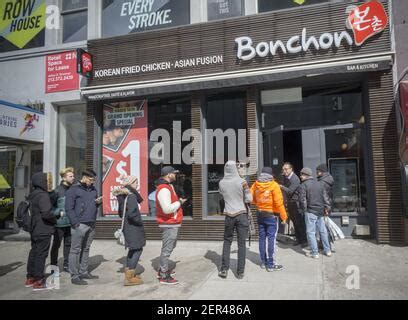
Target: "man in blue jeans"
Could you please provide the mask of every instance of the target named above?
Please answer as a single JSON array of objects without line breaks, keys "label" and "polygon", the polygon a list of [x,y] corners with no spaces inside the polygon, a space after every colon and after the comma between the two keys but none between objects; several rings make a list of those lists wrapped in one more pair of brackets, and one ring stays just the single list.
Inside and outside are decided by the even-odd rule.
[{"label": "man in blue jeans", "polygon": [[300,208],[304,213],[308,243],[311,249],[311,252],[306,254],[308,256],[315,259],[319,258],[317,241],[316,238],[316,227],[319,232],[325,255],[330,257],[332,253],[330,247],[327,230],[324,221],[324,216],[330,207],[330,203],[328,203],[324,194],[324,190],[322,186],[313,176],[312,170],[306,167],[301,170],[300,177],[302,181],[299,196]]}]

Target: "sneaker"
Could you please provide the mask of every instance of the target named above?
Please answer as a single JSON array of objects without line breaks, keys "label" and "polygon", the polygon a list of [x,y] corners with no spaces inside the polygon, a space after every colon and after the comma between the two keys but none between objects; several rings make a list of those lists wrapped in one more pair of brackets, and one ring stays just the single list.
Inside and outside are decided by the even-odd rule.
[{"label": "sneaker", "polygon": [[165,277],[161,277],[159,280],[160,283],[162,284],[171,285],[175,285],[179,283],[178,280],[177,280],[171,276],[169,275],[171,274],[166,274],[166,276]]},{"label": "sneaker", "polygon": [[50,290],[54,289],[54,286],[47,286],[45,279],[44,279],[37,281],[33,284],[32,289],[33,287],[33,291],[37,291]]},{"label": "sneaker", "polygon": [[72,280],[71,278],[71,283],[75,285],[88,285],[88,283],[84,280],[80,278],[73,278]]},{"label": "sneaker", "polygon": [[218,276],[224,279],[227,278],[228,272],[227,270],[221,270],[220,272],[219,270]]},{"label": "sneaker", "polygon": [[237,276],[238,279],[243,279],[244,277],[244,273],[239,273]]},{"label": "sneaker", "polygon": [[266,267],[267,266],[263,263],[262,262],[260,266],[262,268],[260,269],[265,269]]},{"label": "sneaker", "polygon": [[308,253],[307,251],[306,256],[314,259],[318,259],[319,257],[319,255],[317,254],[313,254],[309,252]]},{"label": "sneaker", "polygon": [[90,280],[99,279],[99,276],[93,275],[89,273],[85,273],[87,274],[80,275],[81,280],[82,279],[85,279]]},{"label": "sneaker", "polygon": [[281,265],[276,264],[271,267],[268,267],[266,268],[267,272],[277,271],[281,271],[283,268],[283,266]]},{"label": "sneaker", "polygon": [[[172,271],[167,272],[168,275],[169,273],[171,277],[173,277],[177,274],[176,273],[173,269]],[[161,278],[160,269],[157,273],[156,278],[159,279]]]},{"label": "sneaker", "polygon": [[25,286],[26,288],[33,287],[33,286],[36,281],[34,278],[27,278],[25,282]]},{"label": "sneaker", "polygon": [[332,256],[332,252],[330,251],[326,253],[324,253],[325,256],[330,257]]}]

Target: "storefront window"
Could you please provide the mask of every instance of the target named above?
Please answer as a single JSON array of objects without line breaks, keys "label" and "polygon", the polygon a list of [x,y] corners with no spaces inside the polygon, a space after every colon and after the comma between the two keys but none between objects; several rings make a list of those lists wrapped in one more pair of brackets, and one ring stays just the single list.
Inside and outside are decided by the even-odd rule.
[{"label": "storefront window", "polygon": [[207,6],[208,10],[208,21],[216,20],[234,17],[240,16],[244,15],[244,0],[208,0]]},{"label": "storefront window", "polygon": [[[157,129],[161,129],[163,133],[167,132],[169,139],[167,142],[161,137],[156,141],[149,140],[149,165],[148,167],[149,213],[152,218],[156,215],[155,194],[155,186],[160,176],[160,171],[163,166],[171,165],[180,172],[174,185],[176,191],[180,197],[187,198],[187,202],[183,206],[184,216],[192,216],[192,166],[185,163],[183,158],[177,150],[175,152],[175,147],[182,151],[191,141],[182,141],[182,136],[185,131],[191,128],[191,105],[189,97],[176,97],[174,98],[149,100],[149,108],[148,127],[149,137],[152,137],[152,132]],[[158,154],[151,152],[152,148],[158,143],[163,145],[163,151]],[[165,162],[160,164],[157,162]]]},{"label": "storefront window", "polygon": [[109,37],[163,28],[189,24],[190,22],[190,0],[160,0],[142,1],[110,0],[103,0],[102,27],[102,37]]},{"label": "storefront window", "polygon": [[259,12],[264,12],[283,9],[299,7],[302,6],[315,4],[329,2],[334,2],[345,1],[343,0],[272,0],[258,0],[258,7]]},{"label": "storefront window", "polygon": [[[58,171],[63,168],[68,167],[74,167],[77,178],[78,178],[80,173],[86,168],[85,157],[86,142],[87,138],[86,133],[86,105],[77,105],[75,106],[65,106],[59,107],[58,136]],[[58,180],[56,177],[56,183]]]},{"label": "storefront window", "polygon": [[87,26],[88,4],[88,0],[63,0],[61,13],[63,22],[63,43],[86,40],[87,38]]},{"label": "storefront window", "polygon": [[[260,99],[264,102],[262,113],[263,140],[264,152],[264,165],[271,166],[278,180],[282,178],[280,171],[284,161],[292,163],[297,174],[304,167],[309,167],[314,171],[319,164],[326,163],[335,181],[333,189],[333,213],[350,212],[365,212],[367,207],[367,200],[365,160],[366,145],[364,135],[365,118],[363,113],[361,89],[360,85],[352,83],[335,87],[323,87],[313,89],[302,88],[300,96],[296,93],[300,90],[290,89],[276,89],[282,92],[290,92],[293,100],[285,99],[290,102],[264,104],[267,99]],[[273,92],[268,92],[269,102],[275,100]],[[261,98],[267,96],[261,94]]]},{"label": "storefront window", "polygon": [[209,162],[207,166],[208,175],[207,180],[208,186],[207,205],[208,203],[207,216],[213,216],[222,215],[222,207],[220,202],[219,187],[219,181],[224,177],[224,164],[229,160],[233,160],[238,161],[238,146],[243,143],[238,141],[238,129],[246,129],[246,110],[245,106],[246,102],[244,94],[240,93],[236,94],[208,97],[207,102],[206,118],[207,130],[214,130],[221,129],[225,134],[229,128],[235,133],[236,141],[235,139],[236,152],[234,158],[229,157],[227,139],[223,138],[224,148],[224,156],[222,160],[216,150],[217,146],[217,141],[213,138],[212,149],[212,157],[209,157],[209,137],[207,137],[207,144],[206,157]]}]

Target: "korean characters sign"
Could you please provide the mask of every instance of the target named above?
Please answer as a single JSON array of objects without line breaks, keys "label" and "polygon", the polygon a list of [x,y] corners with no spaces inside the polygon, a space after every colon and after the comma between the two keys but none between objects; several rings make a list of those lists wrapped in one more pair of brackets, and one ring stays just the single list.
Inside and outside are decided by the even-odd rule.
[{"label": "korean characters sign", "polygon": [[141,213],[146,215],[149,211],[148,206],[148,149],[147,102],[143,100],[131,101],[106,104],[104,106],[103,141],[102,156],[103,185],[102,185],[104,201],[103,202],[103,216],[118,215],[118,202],[116,198],[113,194],[114,190],[121,187],[119,178],[123,175],[129,175],[136,176],[139,182],[138,191],[144,200],[139,206]]},{"label": "korean characters sign", "polygon": [[376,1],[370,1],[362,5],[354,7],[349,14],[346,25],[350,29],[353,31],[356,45],[361,46],[366,40],[375,35],[383,31],[386,27],[388,23],[388,19],[387,14],[383,6],[380,2]]},{"label": "korean characters sign", "polygon": [[46,88],[45,92],[49,93],[73,90],[79,90],[79,75],[77,72],[77,55],[76,51],[68,51],[70,52],[65,52],[46,56]]}]

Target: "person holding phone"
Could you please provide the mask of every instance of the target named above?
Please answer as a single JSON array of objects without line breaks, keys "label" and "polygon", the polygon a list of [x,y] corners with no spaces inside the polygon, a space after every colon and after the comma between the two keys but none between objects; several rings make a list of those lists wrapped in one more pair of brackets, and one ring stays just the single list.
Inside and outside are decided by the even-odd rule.
[{"label": "person holding phone", "polygon": [[66,192],[65,209],[71,224],[71,247],[69,255],[69,271],[71,274],[71,283],[77,285],[87,285],[86,279],[96,279],[100,277],[92,275],[88,272],[89,255],[90,247],[92,243],[95,232],[95,227],[98,207],[102,204],[102,197],[98,197],[96,188],[94,186],[96,174],[92,169],[88,169],[82,172],[82,177],[79,184],[73,186]]},{"label": "person holding phone", "polygon": [[164,166],[161,171],[161,177],[158,182],[156,197],[156,207],[157,221],[162,232],[162,246],[160,258],[160,266],[157,277],[158,277],[161,284],[166,284],[173,285],[178,284],[178,281],[173,277],[175,273],[169,270],[169,258],[175,247],[177,242],[178,231],[182,223],[183,217],[183,210],[182,206],[187,199],[179,198],[172,183],[176,182],[176,175],[179,171],[170,166]]}]

